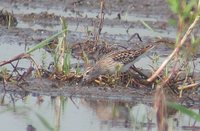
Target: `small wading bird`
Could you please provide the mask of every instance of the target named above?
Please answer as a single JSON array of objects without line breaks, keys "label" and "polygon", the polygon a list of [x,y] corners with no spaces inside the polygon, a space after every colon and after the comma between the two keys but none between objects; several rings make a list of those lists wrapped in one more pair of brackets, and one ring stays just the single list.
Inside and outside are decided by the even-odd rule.
[{"label": "small wading bird", "polygon": [[106,75],[109,74],[111,75],[116,73],[117,72],[126,72],[131,66],[135,66],[133,64],[138,60],[137,58],[144,54],[146,52],[154,47],[154,45],[147,45],[147,46],[138,50],[127,50],[111,53],[108,54],[103,57],[92,66],[87,69],[86,70],[83,75],[83,81],[91,81],[97,78],[102,75]]}]

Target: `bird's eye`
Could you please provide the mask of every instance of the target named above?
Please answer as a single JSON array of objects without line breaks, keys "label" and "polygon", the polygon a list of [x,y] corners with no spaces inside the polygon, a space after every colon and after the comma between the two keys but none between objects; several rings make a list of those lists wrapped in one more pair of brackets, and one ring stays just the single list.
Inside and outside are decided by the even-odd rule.
[{"label": "bird's eye", "polygon": [[84,74],[88,75],[89,73],[89,71],[88,71]]}]

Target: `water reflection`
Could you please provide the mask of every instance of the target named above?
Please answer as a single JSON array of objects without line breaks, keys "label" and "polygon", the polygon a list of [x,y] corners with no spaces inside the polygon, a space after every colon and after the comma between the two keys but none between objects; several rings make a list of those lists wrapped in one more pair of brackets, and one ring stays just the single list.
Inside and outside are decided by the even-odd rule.
[{"label": "water reflection", "polygon": [[82,99],[81,101],[81,105],[83,105],[85,107],[90,109],[95,115],[100,122],[101,126],[109,124],[110,125],[114,127],[114,126],[125,127],[125,128],[129,126],[130,126],[130,122],[129,107],[128,103],[118,102],[109,101],[103,100],[96,100],[86,99]]},{"label": "water reflection", "polygon": [[56,131],[59,131],[60,129],[60,124],[61,110],[61,98],[62,97],[58,96],[56,97],[53,99],[51,99],[55,102],[53,103],[54,107],[54,126]]},{"label": "water reflection", "polygon": [[28,125],[26,129],[26,131],[36,131],[36,128],[31,125]]},{"label": "water reflection", "polygon": [[[74,130],[79,131],[103,131],[107,130],[112,131],[112,130],[116,131],[118,130],[122,131],[137,130],[156,130],[156,117],[153,108],[150,104],[144,104],[136,102],[129,103],[120,101],[101,100],[81,99],[77,98],[73,99],[60,96],[55,97],[45,96],[41,96],[36,94],[28,95],[23,93],[19,94],[15,94],[13,93],[9,94],[1,93],[0,96],[1,105],[0,106],[0,114],[1,130],[7,130],[5,131],[16,130],[25,130],[29,131],[40,130],[47,131],[51,130],[58,131]],[[195,121],[184,115],[176,114],[176,115],[168,119],[170,128],[174,130],[184,129],[180,127],[185,127],[185,129],[191,128],[191,123],[195,124]],[[199,124],[196,123],[195,128],[198,128]],[[12,126],[11,126],[7,123],[12,123]]]}]

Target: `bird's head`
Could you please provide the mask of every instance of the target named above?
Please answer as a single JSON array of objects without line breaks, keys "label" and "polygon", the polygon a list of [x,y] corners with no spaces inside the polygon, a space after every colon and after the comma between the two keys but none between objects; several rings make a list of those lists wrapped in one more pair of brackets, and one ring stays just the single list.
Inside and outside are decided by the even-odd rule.
[{"label": "bird's head", "polygon": [[83,76],[83,81],[91,81],[95,79],[99,76],[99,71],[98,67],[92,66],[94,67],[88,67],[84,73]]}]

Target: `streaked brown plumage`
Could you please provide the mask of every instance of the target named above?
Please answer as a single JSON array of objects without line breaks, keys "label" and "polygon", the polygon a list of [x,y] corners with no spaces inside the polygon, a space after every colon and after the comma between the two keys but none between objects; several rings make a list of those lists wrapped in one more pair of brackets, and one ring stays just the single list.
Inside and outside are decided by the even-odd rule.
[{"label": "streaked brown plumage", "polygon": [[103,57],[98,61],[94,64],[94,66],[88,68],[83,75],[83,80],[85,81],[89,81],[94,79],[100,76],[100,75],[113,74],[117,72],[115,71],[123,72],[127,71],[129,68],[131,66],[136,62],[137,58],[143,54],[148,50],[154,47],[153,45],[147,45],[147,46],[138,50],[127,50],[116,52],[109,53],[109,54]]}]

